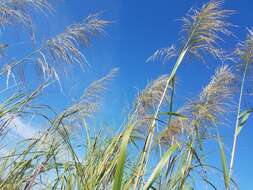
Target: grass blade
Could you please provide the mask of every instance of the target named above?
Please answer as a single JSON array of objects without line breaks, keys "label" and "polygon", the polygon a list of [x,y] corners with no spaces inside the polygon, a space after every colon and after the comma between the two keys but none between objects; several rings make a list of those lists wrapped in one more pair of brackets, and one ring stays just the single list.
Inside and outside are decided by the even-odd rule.
[{"label": "grass blade", "polygon": [[224,147],[220,139],[220,137],[218,140],[220,152],[221,159],[223,172],[223,175],[225,183],[226,190],[229,190],[230,182],[230,177],[228,168],[227,163],[226,155],[225,154]]},{"label": "grass blade", "polygon": [[144,190],[146,190],[150,188],[150,187],[160,174],[163,168],[166,164],[168,160],[174,152],[178,149],[179,145],[177,144],[175,144],[171,146],[168,150],[163,156],[159,162],[156,166],[148,180],[144,187]]},{"label": "grass blade", "polygon": [[120,149],[120,151],[116,168],[115,178],[114,179],[113,190],[121,190],[122,181],[123,177],[124,169],[124,164],[125,164],[127,148],[132,131],[134,127],[133,125],[130,125],[126,131],[125,132],[123,136],[122,143]]}]

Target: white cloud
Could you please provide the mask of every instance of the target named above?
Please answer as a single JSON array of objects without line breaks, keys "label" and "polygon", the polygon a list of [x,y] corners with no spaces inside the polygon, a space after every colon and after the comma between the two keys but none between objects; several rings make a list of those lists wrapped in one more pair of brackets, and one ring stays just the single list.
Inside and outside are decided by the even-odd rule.
[{"label": "white cloud", "polygon": [[32,126],[31,128],[30,122],[26,122],[24,121],[20,118],[17,117],[13,119],[10,125],[10,129],[13,130],[11,131],[22,137],[26,139],[29,138],[35,137],[38,133],[37,129],[36,131]]},{"label": "white cloud", "polygon": [[34,129],[31,124],[32,120],[29,121],[31,122],[27,122],[23,119],[19,117],[15,117],[8,126],[9,131],[8,132],[1,143],[5,145],[1,147],[0,148],[0,156],[5,156],[9,154],[11,150],[15,147],[16,143],[20,142],[20,140],[32,138],[36,137],[39,133],[38,131]]}]

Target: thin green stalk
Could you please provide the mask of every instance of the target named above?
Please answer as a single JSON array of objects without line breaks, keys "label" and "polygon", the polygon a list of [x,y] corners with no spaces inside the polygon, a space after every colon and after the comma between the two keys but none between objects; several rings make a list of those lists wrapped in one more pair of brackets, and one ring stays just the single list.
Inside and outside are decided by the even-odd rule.
[{"label": "thin green stalk", "polygon": [[186,46],[181,52],[175,64],[171,73],[166,82],[166,85],[164,89],[163,93],[161,97],[155,113],[154,115],[154,119],[152,121],[151,126],[150,126],[148,135],[146,139],[142,154],[140,159],[139,166],[139,170],[138,168],[136,179],[134,184],[133,189],[136,190],[140,179],[145,170],[146,164],[147,164],[150,151],[153,139],[155,125],[156,123],[156,118],[157,118],[161,107],[167,92],[170,84],[176,73],[176,72],[185,56],[187,51],[188,51],[188,48]]},{"label": "thin green stalk", "polygon": [[244,87],[245,85],[246,75],[248,67],[248,62],[247,62],[244,69],[243,76],[240,89],[240,93],[238,105],[237,116],[235,128],[234,134],[233,145],[231,156],[229,172],[230,177],[232,176],[232,172],[234,164],[235,150],[236,150],[237,138],[238,137],[237,133],[239,125],[240,119],[241,106],[243,94]]}]

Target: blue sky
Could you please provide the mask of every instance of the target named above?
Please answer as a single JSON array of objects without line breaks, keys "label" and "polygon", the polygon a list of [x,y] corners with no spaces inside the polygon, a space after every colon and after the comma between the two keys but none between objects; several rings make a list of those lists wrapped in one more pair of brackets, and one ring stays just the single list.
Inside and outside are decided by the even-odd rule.
[{"label": "blue sky", "polygon": [[[72,1],[65,6],[66,20],[78,20],[89,12],[95,12],[104,10],[104,17],[115,21],[107,30],[110,37],[97,42],[87,55],[92,66],[91,70],[97,74],[106,72],[110,68],[115,66],[120,68],[120,74],[113,86],[112,92],[105,103],[105,107],[107,107],[105,115],[112,115],[114,119],[118,122],[119,115],[124,107],[130,105],[133,98],[136,95],[137,89],[142,89],[150,79],[154,79],[161,74],[168,73],[173,62],[165,65],[159,64],[148,64],[144,61],[158,48],[165,47],[177,42],[178,36],[181,26],[179,19],[193,6],[198,6],[207,1],[193,0],[183,0],[177,1],[159,0],[153,1],[149,0],[106,1]],[[210,59],[206,65],[194,60],[184,62],[178,73],[179,83],[176,97],[179,105],[185,100],[191,96],[196,95],[209,80],[217,65],[216,60]],[[250,190],[253,184],[252,179],[253,164],[252,163],[253,156],[252,152],[253,142],[252,137],[253,129],[249,123],[242,132],[239,138],[239,142],[236,157],[234,174],[240,185],[240,189],[246,190]],[[239,27],[232,28],[236,36],[228,41],[222,45],[229,50],[233,48],[235,43],[239,40],[244,40],[246,33],[246,27],[253,27],[253,15],[252,13],[253,1],[247,0],[234,1],[229,0],[224,3],[226,8],[238,11],[235,15],[231,16],[231,22]],[[231,149],[232,135],[235,117],[232,113],[229,119],[229,124],[221,130],[227,146],[227,153]],[[213,159],[213,163],[219,163],[219,158],[210,157]],[[215,144],[209,146],[217,148]],[[213,154],[217,157],[219,155]]]},{"label": "blue sky", "polygon": [[[82,91],[89,82],[107,73],[111,68],[116,67],[120,68],[120,73],[116,80],[112,85],[108,93],[105,98],[105,102],[101,114],[101,121],[107,119],[107,123],[113,123],[113,128],[117,128],[127,112],[123,111],[129,108],[134,97],[139,90],[145,87],[148,81],[155,78],[160,75],[169,72],[173,62],[164,65],[155,63],[146,63],[145,60],[158,48],[165,47],[177,42],[181,25],[180,19],[188,11],[191,6],[198,6],[207,1],[197,0],[181,0],[177,1],[161,0],[124,0],[65,0],[64,3],[56,3],[56,12],[46,20],[36,19],[36,28],[41,39],[45,39],[58,33],[68,25],[75,22],[79,22],[90,13],[102,12],[101,16],[114,22],[107,29],[107,36],[96,40],[90,48],[84,50],[86,56],[92,68],[83,73],[77,69],[72,69],[72,75],[73,83],[63,78],[64,88],[63,93],[59,93],[59,88],[56,84],[54,89],[50,89],[47,96],[43,97],[43,101],[49,101],[58,112],[65,107],[71,104],[71,100],[78,98]],[[216,61],[212,59],[208,59],[208,65],[202,64],[198,60],[185,60],[178,73],[179,81],[176,98],[178,106],[190,97],[199,93],[203,86],[208,82],[216,67],[218,66]],[[253,131],[252,125],[248,124],[242,132],[240,136],[235,165],[235,175],[240,185],[240,189],[249,190],[253,184],[252,180],[253,163],[252,165],[253,154],[251,153],[253,145],[252,135]],[[246,34],[246,27],[253,27],[253,12],[252,14],[253,1],[247,0],[236,1],[228,0],[224,3],[226,8],[239,11],[229,19],[238,27],[233,28],[236,37],[231,37],[231,41],[225,40],[223,46],[231,50],[238,39],[244,39]],[[232,140],[232,134],[234,123],[234,119],[231,115],[229,125],[222,130],[229,151]],[[4,40],[12,41],[12,43],[20,41],[20,33],[14,39],[6,34]],[[15,47],[20,49],[18,53],[15,51],[15,56],[26,53],[22,45]]]}]

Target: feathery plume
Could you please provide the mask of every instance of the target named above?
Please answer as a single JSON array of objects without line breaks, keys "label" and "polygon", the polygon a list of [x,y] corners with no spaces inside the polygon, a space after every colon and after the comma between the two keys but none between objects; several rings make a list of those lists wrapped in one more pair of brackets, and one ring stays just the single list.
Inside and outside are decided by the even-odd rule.
[{"label": "feathery plume", "polygon": [[47,14],[47,12],[51,12],[52,10],[51,4],[46,0],[2,0],[0,3],[0,24],[3,28],[6,25],[10,25],[21,24],[31,32],[33,31],[31,10],[32,11],[33,10],[41,12],[44,14]]},{"label": "feathery plume", "polygon": [[[146,88],[141,91],[138,95],[134,103],[134,118],[133,120],[136,126],[136,130],[137,128],[145,126],[149,124],[149,123],[153,118],[152,116],[155,109],[160,100],[161,97],[163,93],[164,88],[166,84],[167,75],[163,75],[161,76],[155,80],[150,82],[146,87]],[[167,94],[165,98],[166,101],[162,102],[164,106],[169,100],[169,94]]]},{"label": "feathery plume", "polygon": [[[57,81],[62,91],[62,87],[60,77],[57,66],[60,66],[61,72],[63,69],[64,63],[72,64],[73,63],[79,63],[82,68],[83,63],[88,63],[84,56],[80,50],[80,45],[89,45],[93,37],[105,34],[104,28],[110,22],[98,18],[99,14],[94,14],[87,17],[83,22],[78,24],[74,24],[66,28],[66,30],[55,37],[48,40],[38,49],[32,52],[26,56],[19,60],[13,62],[7,65],[3,68],[1,73],[7,74],[6,84],[8,88],[10,76],[14,79],[13,70],[18,65],[22,65],[25,61],[33,59],[35,63],[35,68],[42,74],[44,81],[48,82],[52,79]],[[0,44],[0,54],[9,45]],[[38,2],[37,9],[39,9],[40,0]],[[20,66],[21,70],[21,72],[24,66]]]},{"label": "feathery plume", "polygon": [[245,67],[245,65],[248,65],[253,63],[253,30],[251,29],[247,29],[248,31],[248,33],[245,41],[243,42],[238,43],[236,48],[235,51],[235,55],[239,57],[239,61],[238,62],[242,63],[243,67]]},{"label": "feathery plume", "polygon": [[232,35],[232,32],[227,28],[233,25],[225,20],[234,12],[230,10],[221,9],[224,0],[211,0],[211,1],[203,5],[201,9],[197,9],[193,8],[188,12],[187,16],[182,18],[183,26],[182,32],[183,34],[181,38],[184,44],[184,48],[188,48],[189,51],[198,58],[203,59],[203,53],[209,53],[215,57],[219,58],[219,59],[223,60],[224,52],[217,46],[217,41],[222,40],[222,36],[227,35]]},{"label": "feathery plume", "polygon": [[43,80],[47,82],[51,80],[52,80],[52,79],[57,81],[59,85],[61,90],[62,90],[62,86],[61,83],[60,78],[55,68],[49,64],[48,63],[46,60],[45,56],[42,54],[41,53],[42,58],[38,58],[36,62],[35,61],[38,70],[40,75],[41,74],[42,74]]},{"label": "feathery plume", "polygon": [[172,119],[172,120],[167,128],[161,132],[158,136],[159,140],[159,144],[160,143],[164,145],[173,144],[179,137],[181,133],[182,135],[184,131],[186,126],[187,126],[187,120],[180,118],[174,118],[176,119]]},{"label": "feathery plume", "polygon": [[205,129],[209,127],[212,127],[219,122],[220,117],[224,115],[231,106],[231,102],[230,101],[233,95],[235,77],[230,68],[226,65],[224,65],[216,70],[216,71],[208,85],[201,92],[196,100],[191,100],[177,112],[187,117],[187,119],[177,117],[172,120],[167,128],[161,133],[159,137],[162,143],[169,143],[173,140],[179,138],[180,134],[187,133],[187,134],[192,133],[193,130],[197,128],[198,130]]},{"label": "feathery plume", "polygon": [[[167,75],[163,75],[161,76],[155,80],[149,83],[145,89],[141,92],[139,94],[135,102],[135,107],[139,115],[144,115],[148,113],[149,112],[153,113],[154,110],[159,102],[163,92],[164,88],[166,84]],[[166,100],[170,99],[168,98],[170,97],[166,96]]]},{"label": "feathery plume", "polygon": [[106,90],[108,85],[117,74],[119,69],[115,68],[114,68],[105,76],[91,83],[85,90],[83,94],[78,102],[74,104],[61,114],[67,116],[68,120],[72,121],[78,119],[83,119],[91,117],[93,113],[97,111],[99,107],[102,95]]},{"label": "feathery plume", "polygon": [[89,45],[92,38],[96,36],[105,34],[104,28],[109,24],[109,21],[103,20],[98,18],[99,14],[94,14],[87,17],[82,23],[76,24],[70,25],[72,26],[67,27],[65,31],[54,38],[48,40],[40,52],[46,56],[50,61],[60,63],[62,62],[71,64],[76,62],[80,64],[84,62],[88,63],[87,62],[84,56],[78,48],[81,44],[86,46]]},{"label": "feathery plume", "polygon": [[206,105],[208,110],[212,113],[212,115],[218,114],[222,114],[226,112],[226,108],[229,108],[227,104],[228,101],[231,100],[232,94],[233,96],[234,89],[233,85],[235,81],[235,77],[230,68],[226,65],[225,65],[216,70],[216,71],[209,84],[204,88],[202,92],[199,96],[199,103],[202,104]]},{"label": "feathery plume", "polygon": [[176,56],[176,49],[173,44],[172,46],[159,49],[154,52],[154,54],[149,57],[146,61],[147,62],[162,61],[160,62],[165,63],[171,59],[171,58]]}]

